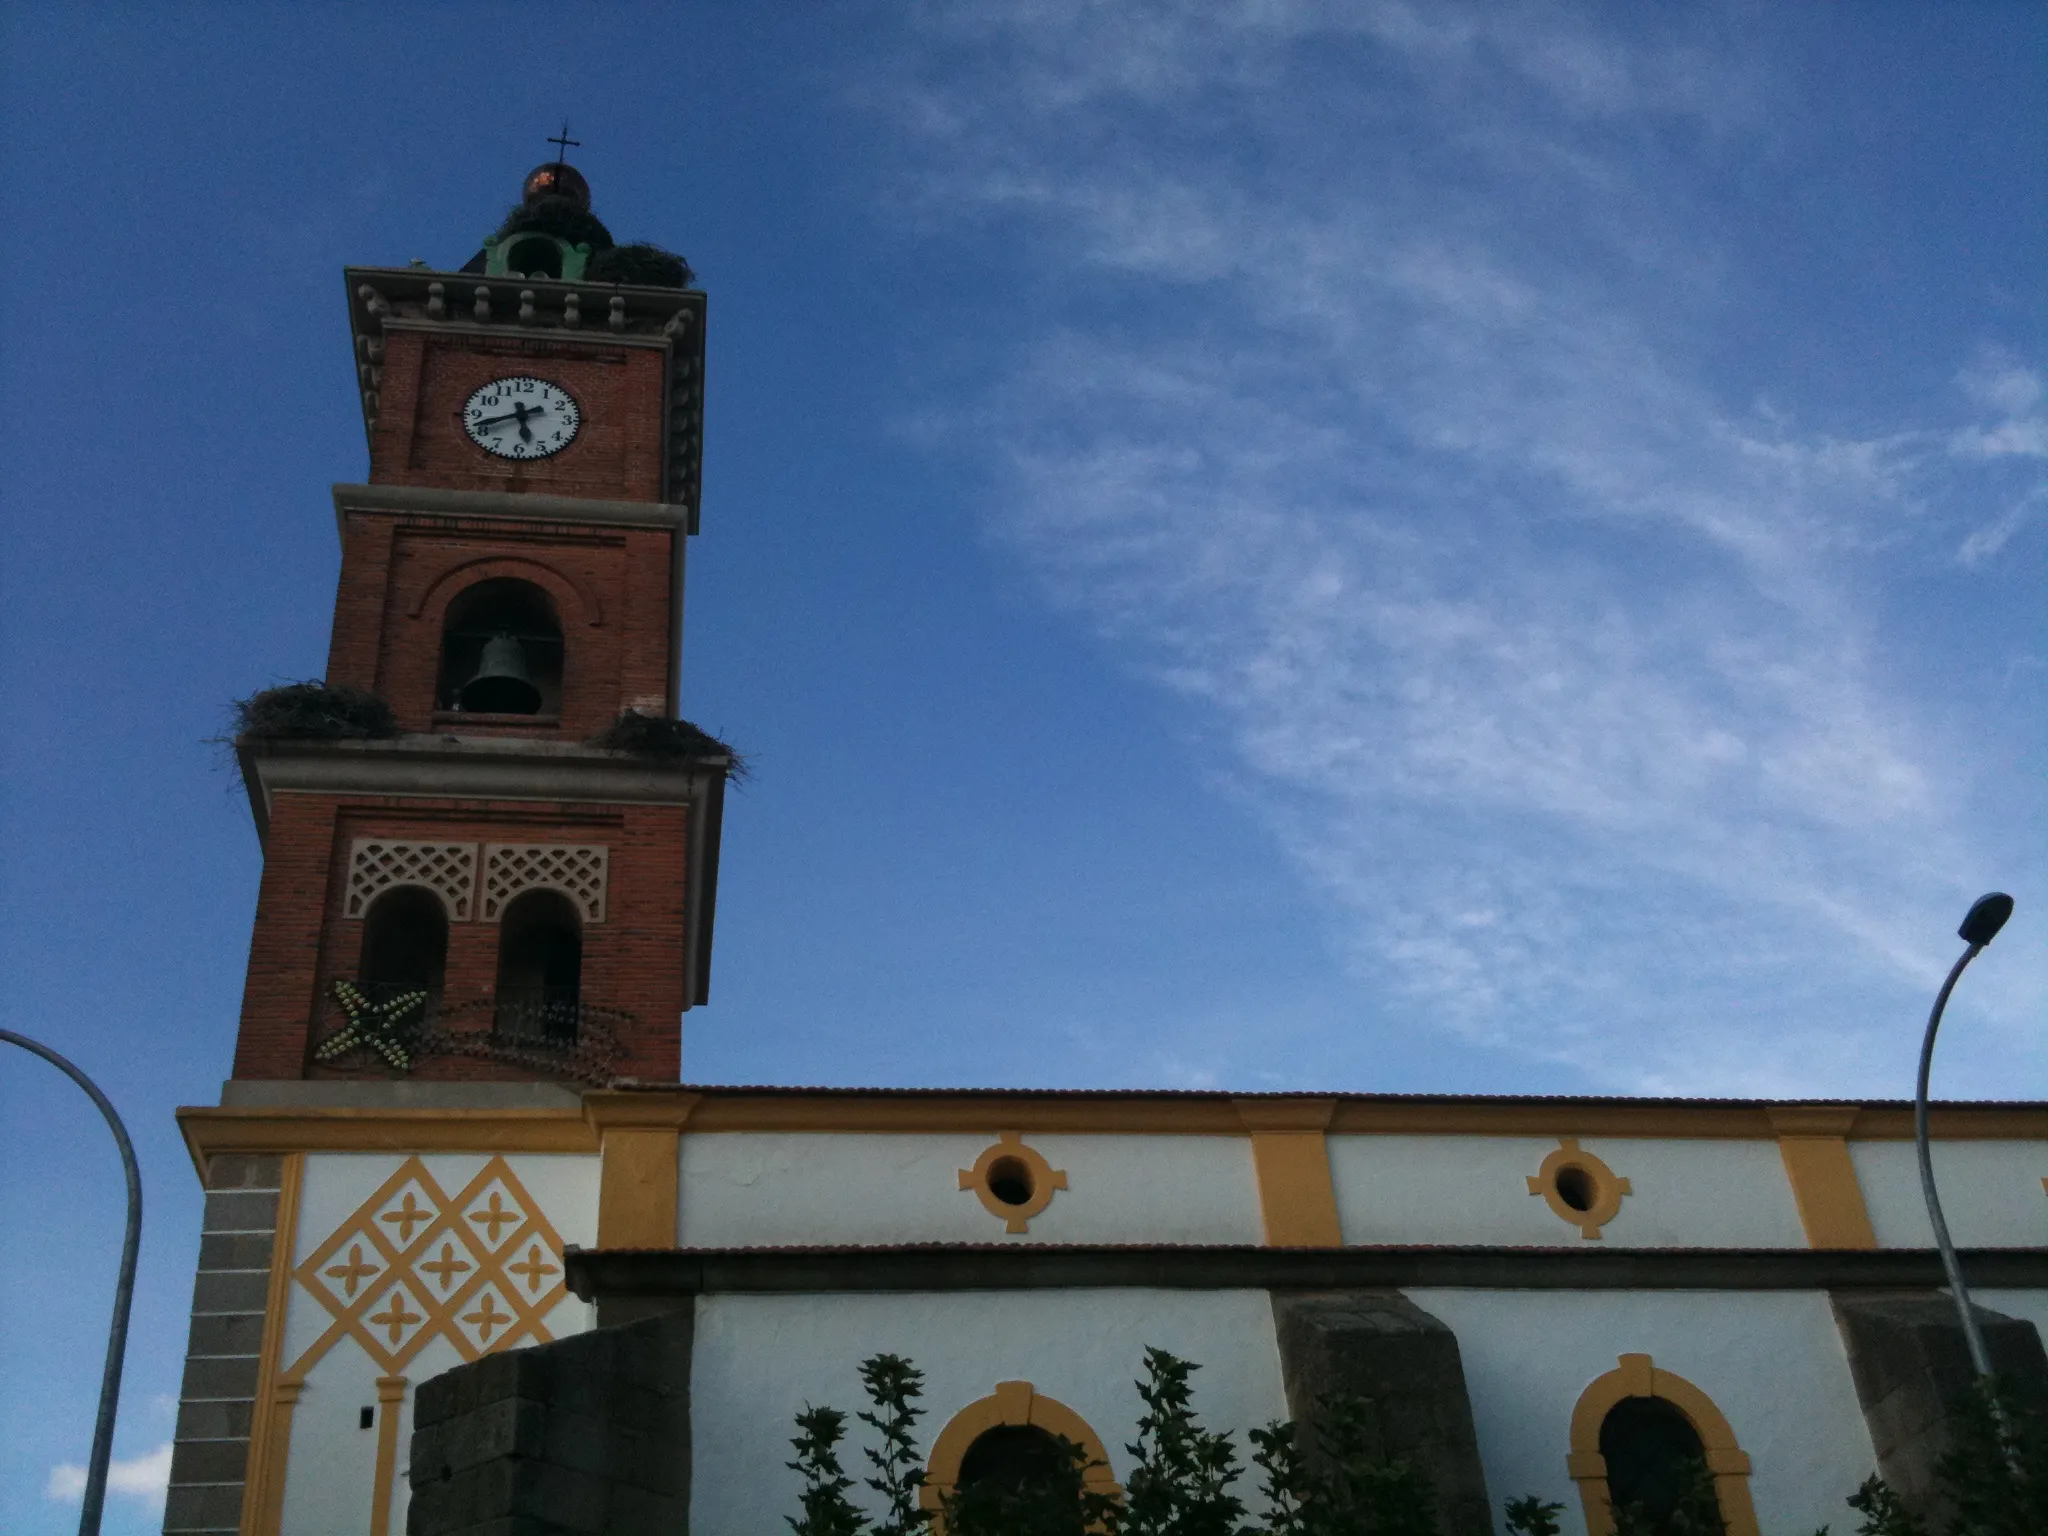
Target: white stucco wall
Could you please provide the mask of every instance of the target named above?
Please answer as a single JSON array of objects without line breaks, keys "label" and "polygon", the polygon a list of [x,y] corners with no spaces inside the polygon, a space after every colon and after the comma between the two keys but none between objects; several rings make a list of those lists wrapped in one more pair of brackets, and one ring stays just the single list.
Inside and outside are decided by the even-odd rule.
[{"label": "white stucco wall", "polygon": [[[2048,1197],[2041,1180],[2048,1175],[2048,1142],[1992,1140],[1936,1141],[1931,1152],[1944,1214],[1954,1241],[1961,1246],[2032,1246],[2048,1244]],[[1852,1141],[1849,1149],[1880,1246],[1929,1247],[1934,1242],[1920,1187],[1916,1151],[1911,1141]]]},{"label": "white stucco wall", "polygon": [[2032,1323],[2048,1345],[2048,1290],[2014,1290],[1972,1287],[1971,1293],[1972,1302],[1983,1308]]},{"label": "white stucco wall", "polygon": [[[356,1536],[368,1529],[379,1430],[359,1428],[360,1409],[378,1404],[376,1381],[383,1371],[359,1345],[345,1337],[311,1367],[294,1413],[284,1498],[283,1529],[295,1536]],[[296,1269],[408,1160],[402,1154],[307,1154],[293,1252]],[[513,1154],[505,1161],[567,1245],[595,1243],[599,1163],[595,1156]],[[405,1364],[404,1375],[410,1385],[401,1404],[391,1531],[404,1530],[414,1387],[462,1362],[453,1343],[436,1338]],[[291,1288],[280,1365],[289,1369],[332,1325],[333,1314],[295,1282]],[[461,1191],[491,1160],[488,1154],[432,1154],[420,1160],[449,1197]],[[543,1322],[555,1338],[591,1327],[592,1308],[568,1295],[548,1312]]]},{"label": "white stucco wall", "polygon": [[[1417,1243],[1557,1246],[1586,1241],[1526,1185],[1558,1145],[1557,1138],[1393,1135],[1341,1135],[1328,1138],[1332,1179],[1346,1243]],[[1805,1247],[1806,1241],[1776,1142],[1701,1139],[1582,1138],[1582,1147],[1632,1184],[1619,1212],[1599,1239],[1610,1246]]]},{"label": "white stucco wall", "polygon": [[1260,1243],[1262,1226],[1249,1140],[1241,1137],[1085,1134],[1028,1136],[1023,1139],[1069,1180],[1023,1235],[1013,1237],[957,1179],[997,1138],[988,1135],[714,1133],[683,1136],[679,1183],[678,1239],[685,1246],[1024,1241],[1072,1243]]},{"label": "white stucco wall", "polygon": [[[1193,1292],[1103,1289],[910,1295],[720,1296],[699,1301],[692,1385],[693,1467],[691,1529],[728,1536],[785,1534],[801,1481],[787,1467],[793,1415],[807,1403],[855,1411],[866,1406],[856,1373],[860,1361],[878,1352],[902,1353],[926,1372],[926,1418],[918,1428],[924,1453],[950,1417],[1006,1380],[1025,1380],[1081,1415],[1102,1439],[1119,1480],[1126,1472],[1141,1405],[1133,1386],[1149,1344],[1202,1364],[1195,1378],[1196,1409],[1210,1426],[1235,1431],[1286,1416],[1284,1394],[1268,1296],[1262,1291]],[[857,1477],[866,1430],[841,1446],[848,1471]]]},{"label": "white stucco wall", "polygon": [[1826,1295],[1816,1293],[1652,1292],[1620,1293],[1520,1292],[1416,1289],[1408,1297],[1457,1332],[1493,1507],[1529,1492],[1566,1504],[1565,1531],[1580,1530],[1581,1502],[1566,1470],[1571,1412],[1588,1384],[1615,1368],[1622,1353],[1643,1353],[1704,1391],[1724,1413],[1754,1465],[1750,1488],[1766,1533],[1809,1531],[1828,1521],[1841,1531],[1853,1523],[1844,1501],[1875,1468],[1874,1456]]}]

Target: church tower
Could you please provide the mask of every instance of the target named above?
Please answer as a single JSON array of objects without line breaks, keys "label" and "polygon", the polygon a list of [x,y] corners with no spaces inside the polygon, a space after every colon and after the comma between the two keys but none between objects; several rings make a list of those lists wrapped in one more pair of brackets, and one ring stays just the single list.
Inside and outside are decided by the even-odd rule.
[{"label": "church tower", "polygon": [[562,1248],[596,1239],[595,1159],[553,1155],[603,1145],[578,1091],[678,1080],[681,1014],[707,999],[726,748],[677,717],[686,546],[698,523],[706,302],[684,261],[652,246],[619,246],[592,210],[586,180],[559,158],[528,176],[519,206],[460,270],[346,268],[346,303],[368,450],[368,475],[332,490],[342,557],[325,680],[262,692],[242,705],[236,747],[264,856],[234,1067],[219,1108],[184,1115],[209,1197],[166,1530],[327,1529],[311,1510],[348,1509],[347,1528],[390,1531],[409,1383],[466,1359],[582,1326],[587,1310],[562,1290]]},{"label": "church tower", "polygon": [[521,208],[464,273],[349,268],[345,274],[370,460],[367,483],[334,488],[342,558],[324,697],[289,702],[345,711],[353,694],[389,704],[373,735],[311,736],[297,719],[252,718],[238,745],[266,860],[233,1077],[255,1081],[612,1079],[675,1080],[679,1070],[678,1015],[706,998],[724,755],[718,745],[675,722],[686,544],[698,514],[705,296],[693,289],[589,281],[618,250],[590,211],[584,178],[559,162],[529,176]]}]

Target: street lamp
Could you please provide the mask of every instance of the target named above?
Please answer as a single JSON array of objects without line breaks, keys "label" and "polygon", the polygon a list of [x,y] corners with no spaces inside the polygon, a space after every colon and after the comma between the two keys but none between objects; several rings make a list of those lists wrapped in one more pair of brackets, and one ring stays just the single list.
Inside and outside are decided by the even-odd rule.
[{"label": "street lamp", "polygon": [[0,1040],[22,1047],[55,1065],[81,1087],[106,1119],[122,1157],[127,1189],[127,1225],[79,1527],[80,1536],[96,1536],[100,1529],[133,1290],[141,1226],[142,1204],[139,1172],[133,1148],[122,1121],[107,1098],[84,1072],[58,1053],[18,1033],[0,1029]]},{"label": "street lamp", "polygon": [[1988,1352],[1971,1307],[1962,1270],[1942,1212],[1932,1166],[1929,1133],[1929,1079],[1937,1030],[1947,1001],[1963,970],[2000,930],[2013,912],[2013,897],[1994,891],[1979,898],[1970,908],[1957,932],[1968,946],[1947,975],[1932,1008],[1920,1053],[1915,1108],[1916,1147],[1922,1188],[1936,1242],[1963,1329],[1973,1367],[1980,1378],[1992,1375]]}]

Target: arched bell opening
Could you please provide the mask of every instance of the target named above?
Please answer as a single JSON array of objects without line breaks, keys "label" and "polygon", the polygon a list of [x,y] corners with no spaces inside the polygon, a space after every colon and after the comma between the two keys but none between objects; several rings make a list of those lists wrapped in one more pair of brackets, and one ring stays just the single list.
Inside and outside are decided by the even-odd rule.
[{"label": "arched bell opening", "polygon": [[564,247],[562,243],[544,234],[517,235],[504,242],[504,264],[508,275],[553,279],[562,279]]},{"label": "arched bell opening", "polygon": [[517,1039],[567,1044],[575,1041],[580,1021],[582,944],[580,913],[569,899],[555,890],[536,890],[525,893],[508,904],[501,919],[494,1027],[498,1034]]},{"label": "arched bell opening", "polygon": [[448,941],[448,916],[440,897],[425,889],[411,886],[392,889],[378,896],[366,912],[357,982],[373,1001],[384,1001],[409,991],[424,991],[437,1000],[443,989]]},{"label": "arched bell opening", "polygon": [[[1683,1411],[1671,1401],[1656,1397],[1632,1396],[1619,1400],[1600,1423],[1599,1448],[1605,1461],[1609,1501],[1618,1518],[1627,1510],[1637,1524],[1660,1530],[1682,1512],[1720,1517],[1714,1487],[1706,1466],[1706,1451],[1701,1435]],[[1687,1507],[1702,1503],[1702,1511]]]},{"label": "arched bell opening", "polygon": [[444,623],[437,705],[441,709],[471,713],[555,716],[560,714],[564,650],[561,627],[552,597],[538,585],[515,578],[491,578],[465,589],[449,605]]}]

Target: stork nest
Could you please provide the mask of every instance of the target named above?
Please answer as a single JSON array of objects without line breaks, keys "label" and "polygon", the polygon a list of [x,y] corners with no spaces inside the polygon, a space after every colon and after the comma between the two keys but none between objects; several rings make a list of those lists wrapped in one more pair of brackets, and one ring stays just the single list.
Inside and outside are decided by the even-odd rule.
[{"label": "stork nest", "polygon": [[594,252],[586,266],[585,275],[590,281],[676,288],[688,288],[696,276],[686,259],[655,245],[643,242],[615,246]]},{"label": "stork nest", "polygon": [[590,746],[671,762],[707,762],[724,759],[724,777],[729,781],[744,780],[751,771],[745,759],[728,744],[686,720],[644,715],[630,709],[588,742]]},{"label": "stork nest", "polygon": [[593,252],[611,249],[615,242],[607,227],[595,215],[571,198],[556,196],[541,198],[516,206],[507,214],[497,233],[501,240],[522,232],[535,231],[554,236],[571,244],[587,243]]},{"label": "stork nest", "polygon": [[312,679],[270,688],[233,702],[231,740],[340,739],[388,739],[399,735],[399,724],[391,705],[380,695]]}]

